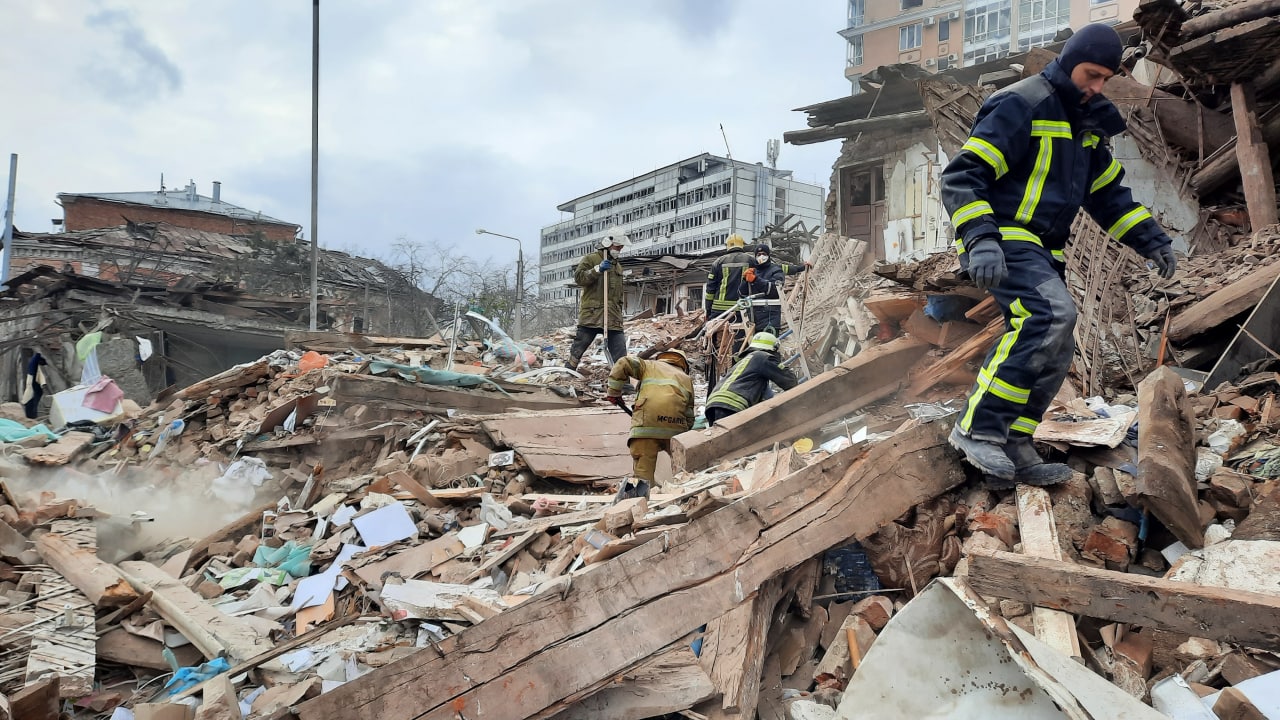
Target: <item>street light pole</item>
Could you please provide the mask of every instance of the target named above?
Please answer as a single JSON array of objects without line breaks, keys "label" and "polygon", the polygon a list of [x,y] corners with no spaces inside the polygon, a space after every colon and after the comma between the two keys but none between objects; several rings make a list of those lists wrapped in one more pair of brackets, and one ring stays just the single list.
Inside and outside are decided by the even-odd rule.
[{"label": "street light pole", "polygon": [[522,244],[519,238],[492,232],[482,229],[476,229],[476,235],[491,235],[517,241],[518,251],[516,286],[516,298],[514,322],[514,339],[519,340],[523,338],[522,325],[524,286],[524,264]]},{"label": "street light pole", "polygon": [[311,244],[311,288],[309,329],[313,331],[317,330],[318,303],[318,232],[317,228],[318,214],[318,104],[319,82],[319,42],[320,0],[313,0],[312,67],[311,164],[311,212],[310,216]]}]

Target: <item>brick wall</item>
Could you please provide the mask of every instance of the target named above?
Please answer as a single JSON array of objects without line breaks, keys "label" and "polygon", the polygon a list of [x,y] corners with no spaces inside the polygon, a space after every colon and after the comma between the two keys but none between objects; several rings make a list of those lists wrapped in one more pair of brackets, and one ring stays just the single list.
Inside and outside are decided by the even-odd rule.
[{"label": "brick wall", "polygon": [[209,213],[96,200],[92,198],[77,198],[64,201],[65,230],[70,232],[92,229],[116,227],[125,224],[126,219],[135,222],[164,222],[180,227],[220,233],[242,235],[260,231],[270,240],[285,242],[295,240],[296,226],[260,223]]}]

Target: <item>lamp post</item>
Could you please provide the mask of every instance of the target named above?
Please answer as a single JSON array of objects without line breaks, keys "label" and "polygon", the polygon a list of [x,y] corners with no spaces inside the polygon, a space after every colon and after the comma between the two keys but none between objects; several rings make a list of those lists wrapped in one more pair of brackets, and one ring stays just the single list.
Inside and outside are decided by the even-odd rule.
[{"label": "lamp post", "polygon": [[523,283],[524,265],[522,245],[520,239],[512,236],[491,232],[484,229],[475,229],[477,235],[490,235],[513,240],[517,242],[518,250],[516,285],[516,300],[514,318],[514,339],[519,340],[523,337],[522,327],[523,299],[524,288]]}]

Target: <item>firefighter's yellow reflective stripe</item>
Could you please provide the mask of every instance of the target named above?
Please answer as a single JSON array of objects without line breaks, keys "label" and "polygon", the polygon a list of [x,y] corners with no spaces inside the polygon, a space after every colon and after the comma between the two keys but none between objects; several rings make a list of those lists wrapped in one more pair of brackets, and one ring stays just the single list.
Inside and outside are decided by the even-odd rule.
[{"label": "firefighter's yellow reflective stripe", "polygon": [[963,254],[965,251],[965,247],[963,239],[959,237],[957,237],[954,242],[956,248],[957,254]]},{"label": "firefighter's yellow reflective stripe", "polygon": [[624,385],[624,381],[611,378],[607,382],[609,390],[621,390]]},{"label": "firefighter's yellow reflective stripe", "polygon": [[1066,263],[1065,250],[1049,250],[1054,259]]},{"label": "firefighter's yellow reflective stripe", "polygon": [[[1016,299],[1010,306],[1010,311],[1013,316],[1010,322],[1010,329],[1001,338],[990,360],[982,370],[992,377],[997,375],[1001,365],[1006,361],[1013,346],[1017,343],[1026,320],[1032,315],[1025,307],[1020,299]],[[967,403],[966,410],[960,421],[960,427],[963,432],[969,432],[978,404],[987,393],[987,389],[979,379],[976,390],[971,395]]]},{"label": "firefighter's yellow reflective stripe", "polygon": [[1036,137],[1059,138],[1071,139],[1073,137],[1070,123],[1065,121],[1035,120],[1032,124],[1031,136]]},{"label": "firefighter's yellow reflective stripe", "polygon": [[673,379],[657,378],[647,378],[641,381],[640,386],[642,388],[653,386],[667,386],[674,387],[680,390],[684,394],[688,393],[681,383]]},{"label": "firefighter's yellow reflective stripe", "polygon": [[722,404],[733,408],[739,411],[747,409],[748,405],[747,401],[740,395],[731,391],[723,389],[712,394],[707,401],[707,405],[718,404]]},{"label": "firefighter's yellow reflective stripe", "polygon": [[1026,404],[1029,398],[1030,390],[1016,387],[1007,382],[993,376],[983,370],[979,372],[978,381],[979,385],[985,385],[991,393],[1006,400],[1019,404]]},{"label": "firefighter's yellow reflective stripe", "polygon": [[975,137],[970,137],[968,141],[962,146],[961,151],[967,150],[977,155],[989,164],[994,169],[997,180],[1009,171],[1008,165],[1001,151],[988,141]]},{"label": "firefighter's yellow reflective stripe", "polygon": [[958,228],[965,223],[975,219],[984,215],[995,214],[990,204],[984,200],[978,200],[967,204],[958,209],[952,216],[951,220],[953,228]]},{"label": "firefighter's yellow reflective stripe", "polygon": [[1010,431],[1016,431],[1031,435],[1034,433],[1039,424],[1039,422],[1030,418],[1024,417],[1018,417],[1010,426]]},{"label": "firefighter's yellow reflective stripe", "polygon": [[1140,206],[1127,213],[1118,220],[1108,229],[1108,233],[1117,240],[1121,239],[1138,224],[1144,220],[1152,218],[1151,213],[1144,207]]},{"label": "firefighter's yellow reflective stripe", "polygon": [[1052,136],[1043,136],[1040,141],[1036,161],[1025,188],[1023,198],[1015,215],[1015,220],[1024,223],[1029,223],[1034,215],[1037,206],[1041,198],[1045,182],[1050,170],[1052,159]]},{"label": "firefighter's yellow reflective stripe", "polygon": [[1117,178],[1122,168],[1121,164],[1117,160],[1113,158],[1110,164],[1091,185],[1090,193],[1096,192],[1109,184]]},{"label": "firefighter's yellow reflective stripe", "polygon": [[1088,132],[1083,136],[1082,146],[1086,148],[1092,148],[1098,146],[1100,142],[1100,138],[1096,133]]},{"label": "firefighter's yellow reflective stripe", "polygon": [[1013,226],[1000,226],[1000,231],[1004,240],[1029,242],[1042,247],[1044,246],[1038,236],[1024,228]]}]

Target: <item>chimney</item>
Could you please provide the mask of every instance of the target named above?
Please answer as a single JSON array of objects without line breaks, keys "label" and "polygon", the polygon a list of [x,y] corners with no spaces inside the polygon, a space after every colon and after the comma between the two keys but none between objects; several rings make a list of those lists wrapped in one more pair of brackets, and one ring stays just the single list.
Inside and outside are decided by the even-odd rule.
[{"label": "chimney", "polygon": [[194,201],[198,199],[197,188],[195,183],[193,179],[189,180],[189,184],[186,189],[187,191],[187,196],[189,200]]},{"label": "chimney", "polygon": [[220,197],[221,185],[221,181],[213,181],[212,186],[212,201],[216,204],[221,202]]}]

